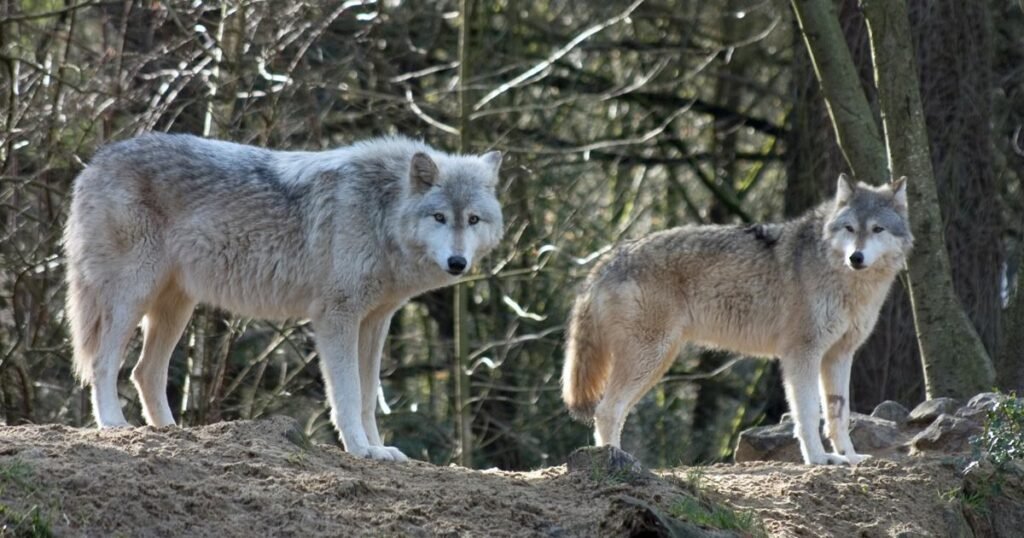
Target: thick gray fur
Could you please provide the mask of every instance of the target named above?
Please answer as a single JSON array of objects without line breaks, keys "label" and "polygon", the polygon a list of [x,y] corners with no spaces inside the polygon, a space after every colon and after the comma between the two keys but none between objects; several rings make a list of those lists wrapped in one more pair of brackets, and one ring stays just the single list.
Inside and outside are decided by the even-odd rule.
[{"label": "thick gray fur", "polygon": [[143,353],[131,376],[140,393],[146,422],[158,426],[175,423],[165,395],[168,360],[196,304],[202,302],[245,316],[270,319],[309,318],[313,322],[333,420],[349,452],[378,459],[405,459],[397,449],[383,446],[376,427],[375,412],[381,349],[392,314],[413,295],[450,284],[499,242],[504,228],[495,190],[501,158],[497,151],[482,155],[450,155],[403,136],[380,138],[325,152],[284,152],[184,135],[151,134],[106,146],[76,179],[65,237],[69,284],[68,303],[77,376],[90,387],[98,426],[127,426],[117,398],[117,374],[128,341],[141,319],[144,333]]}]

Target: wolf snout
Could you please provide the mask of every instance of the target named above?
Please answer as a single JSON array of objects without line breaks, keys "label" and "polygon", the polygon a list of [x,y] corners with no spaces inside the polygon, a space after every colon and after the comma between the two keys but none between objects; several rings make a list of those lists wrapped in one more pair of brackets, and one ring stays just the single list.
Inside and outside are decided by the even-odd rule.
[{"label": "wolf snout", "polygon": [[467,260],[462,256],[450,256],[447,261],[448,268],[448,272],[453,275],[458,275],[462,273],[466,270],[467,264]]},{"label": "wolf snout", "polygon": [[863,253],[859,251],[854,251],[849,257],[849,261],[852,268],[857,269],[862,269],[866,267],[864,263],[864,257]]}]

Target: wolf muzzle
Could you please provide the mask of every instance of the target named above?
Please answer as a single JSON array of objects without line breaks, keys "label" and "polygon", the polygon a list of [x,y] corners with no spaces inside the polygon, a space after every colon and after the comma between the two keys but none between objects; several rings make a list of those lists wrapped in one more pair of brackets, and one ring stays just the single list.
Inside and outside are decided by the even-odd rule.
[{"label": "wolf muzzle", "polygon": [[467,260],[461,256],[450,256],[447,261],[448,272],[453,275],[460,275],[467,269]]}]

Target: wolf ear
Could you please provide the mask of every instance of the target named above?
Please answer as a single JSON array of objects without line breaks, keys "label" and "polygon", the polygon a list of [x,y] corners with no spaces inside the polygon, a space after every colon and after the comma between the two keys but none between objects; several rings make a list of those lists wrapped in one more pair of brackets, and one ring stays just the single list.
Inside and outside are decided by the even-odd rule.
[{"label": "wolf ear", "polygon": [[844,205],[853,194],[853,187],[850,183],[849,177],[845,173],[841,173],[838,177],[836,194],[835,199],[837,205]]},{"label": "wolf ear", "polygon": [[502,162],[502,153],[499,151],[491,151],[480,156],[486,165],[488,165],[496,177],[498,173]]},{"label": "wolf ear", "polygon": [[892,181],[890,187],[893,192],[893,204],[899,209],[907,209],[908,206],[906,189],[907,179],[906,175]]},{"label": "wolf ear", "polygon": [[410,166],[410,180],[414,192],[422,192],[436,185],[439,178],[439,169],[433,160],[426,153],[418,152],[413,155]]}]

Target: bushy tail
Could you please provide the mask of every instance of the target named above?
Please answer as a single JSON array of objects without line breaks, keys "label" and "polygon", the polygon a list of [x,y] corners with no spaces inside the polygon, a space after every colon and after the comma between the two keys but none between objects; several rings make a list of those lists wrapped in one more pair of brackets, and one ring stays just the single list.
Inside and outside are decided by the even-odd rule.
[{"label": "bushy tail", "polygon": [[73,351],[73,360],[76,377],[83,386],[87,385],[93,381],[93,368],[98,350],[102,326],[102,317],[100,305],[100,297],[95,288],[86,284],[73,268],[69,268],[68,277],[68,287],[66,301],[66,310],[69,321]]},{"label": "bushy tail", "polygon": [[585,293],[577,298],[570,319],[567,338],[566,354],[562,377],[562,396],[572,416],[578,420],[588,423],[592,421],[596,407],[602,396],[608,376],[611,357],[603,341],[600,328],[597,322],[592,293]]}]

